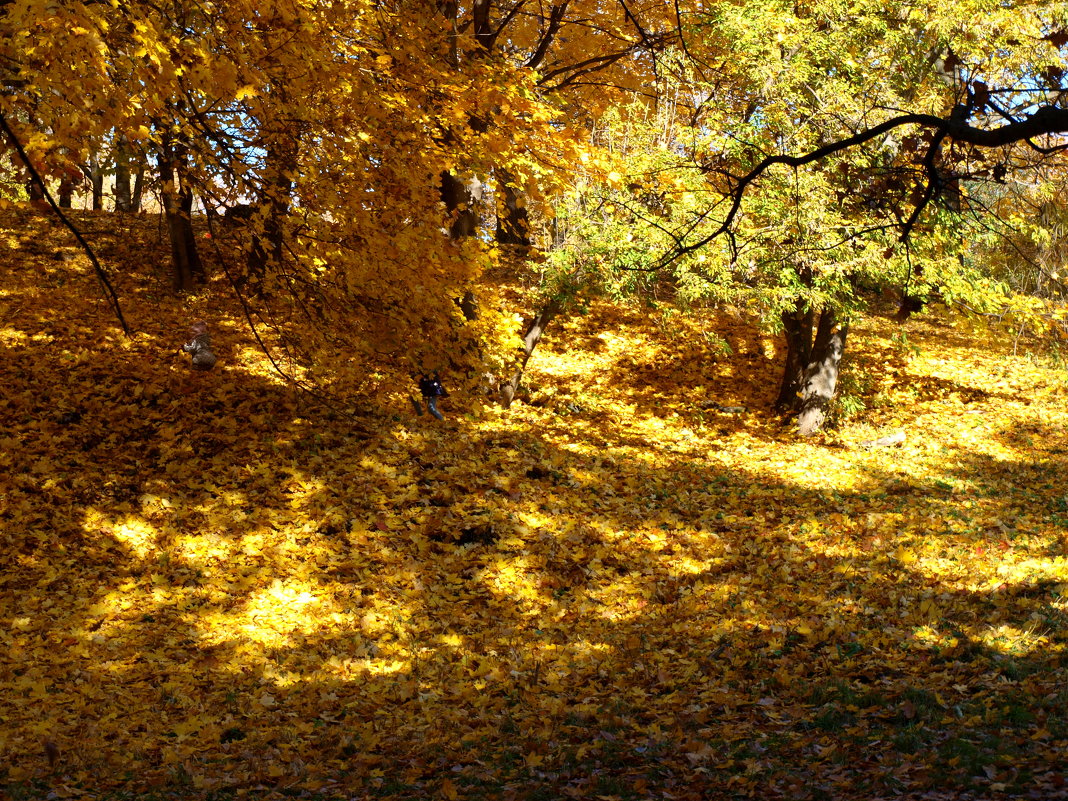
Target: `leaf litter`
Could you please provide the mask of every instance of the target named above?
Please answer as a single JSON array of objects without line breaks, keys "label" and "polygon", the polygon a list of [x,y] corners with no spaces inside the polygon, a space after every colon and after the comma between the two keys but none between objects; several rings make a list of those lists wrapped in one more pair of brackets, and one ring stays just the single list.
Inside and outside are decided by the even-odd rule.
[{"label": "leaf litter", "polygon": [[[412,415],[399,374],[363,405],[361,421],[316,408],[271,375],[222,286],[174,301],[162,275],[117,275],[137,335],[124,340],[111,323],[86,263],[47,257],[58,230],[28,241],[7,217],[0,319],[4,393],[0,397],[0,777],[12,797],[125,797],[129,794],[405,798],[600,798],[1053,796],[1065,792],[1068,491],[1065,370],[1022,355],[947,311],[899,327],[877,317],[857,321],[852,368],[865,377],[865,412],[815,441],[798,439],[767,411],[777,391],[778,342],[736,316],[701,313],[662,326],[656,312],[597,303],[554,330],[532,362],[526,396],[507,413],[459,392],[443,403],[444,423]],[[194,375],[177,351],[190,319],[212,320],[220,366]],[[97,236],[111,260],[131,259],[120,237]],[[863,446],[901,430],[889,447]]]}]

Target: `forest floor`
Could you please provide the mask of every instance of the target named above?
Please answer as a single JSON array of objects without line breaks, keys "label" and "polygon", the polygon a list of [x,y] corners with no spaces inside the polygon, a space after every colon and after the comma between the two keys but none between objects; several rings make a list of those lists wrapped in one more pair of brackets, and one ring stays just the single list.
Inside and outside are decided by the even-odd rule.
[{"label": "forest floor", "polygon": [[[879,316],[857,320],[850,340],[842,408],[855,414],[815,440],[801,440],[770,411],[778,376],[777,341],[729,314],[685,316],[597,303],[551,331],[532,361],[529,395],[507,412],[456,393],[442,403],[445,422],[413,415],[405,386],[385,387],[357,433],[350,418],[319,410],[272,376],[222,283],[180,300],[168,291],[164,247],[157,223],[84,214],[80,221],[110,266],[135,336],[123,337],[71,237],[43,216],[7,213],[0,221],[0,796],[9,798],[810,799],[1068,797],[1068,372],[1056,355],[940,311],[899,326]],[[212,321],[220,364],[197,375],[178,351],[191,319]],[[902,444],[869,449],[863,443],[901,431]]]}]

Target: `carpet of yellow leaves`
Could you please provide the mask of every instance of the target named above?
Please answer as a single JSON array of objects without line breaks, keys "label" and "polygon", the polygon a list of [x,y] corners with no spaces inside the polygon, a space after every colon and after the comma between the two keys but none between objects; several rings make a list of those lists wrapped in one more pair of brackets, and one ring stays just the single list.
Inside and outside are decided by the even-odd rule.
[{"label": "carpet of yellow leaves", "polygon": [[[130,265],[116,279],[136,336],[117,333],[85,260],[44,216],[0,219],[0,783],[12,797],[118,797],[574,798],[864,798],[1062,794],[1068,738],[1068,403],[1068,375],[945,313],[899,326],[874,318],[857,322],[848,380],[867,410],[816,441],[798,439],[768,411],[777,389],[778,343],[732,315],[664,318],[663,313],[596,305],[553,330],[532,362],[527,398],[506,412],[455,391],[443,404],[445,422],[412,415],[402,380],[386,381],[358,421],[316,408],[272,377],[222,286],[178,301],[167,292],[167,275],[131,263],[131,241],[142,259],[164,259],[152,226],[86,214],[81,221],[110,264]],[[191,319],[211,321],[220,365],[211,373],[193,373],[178,350]],[[896,430],[906,435],[897,447],[864,446]]]}]

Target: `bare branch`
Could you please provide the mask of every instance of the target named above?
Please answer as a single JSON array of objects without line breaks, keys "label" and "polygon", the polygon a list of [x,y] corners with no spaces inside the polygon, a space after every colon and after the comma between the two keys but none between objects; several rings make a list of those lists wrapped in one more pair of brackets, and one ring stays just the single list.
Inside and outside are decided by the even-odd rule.
[{"label": "bare branch", "polygon": [[536,69],[544,59],[561,26],[563,18],[566,13],[570,0],[565,0],[552,6],[548,23],[545,31],[541,38],[535,51],[526,62],[525,67],[532,69]]},{"label": "bare branch", "polygon": [[[930,177],[936,150],[942,141],[949,140],[985,148],[995,148],[1023,142],[1038,148],[1031,140],[1044,136],[1068,133],[1068,109],[1045,106],[1023,119],[1010,122],[997,128],[987,129],[970,125],[957,115],[947,119],[933,115],[916,113],[900,115],[841,140],[823,146],[801,155],[775,155],[766,157],[744,175],[738,177],[730,193],[731,204],[723,221],[714,231],[694,243],[679,248],[661,259],[660,266],[665,266],[686,254],[700,249],[728,231],[739,213],[746,189],[775,165],[798,167],[820,161],[840,152],[859,146],[901,127],[910,126],[933,129],[937,135],[925,159],[929,181],[918,207],[919,212],[931,200],[938,179]],[[919,214],[915,210],[903,227],[906,237]],[[1066,146],[1058,145],[1052,149],[1046,148],[1042,152],[1052,152]]]},{"label": "bare branch", "polygon": [[110,304],[125,335],[130,336],[130,330],[124,317],[118,297],[105,270],[99,262],[94,251],[77,228],[64,213],[56,202],[40,174],[31,162],[21,142],[9,125],[6,116],[0,110],[0,128],[8,137],[34,182],[38,185],[51,208],[65,226],[72,232],[92,263],[94,271],[104,290]]}]

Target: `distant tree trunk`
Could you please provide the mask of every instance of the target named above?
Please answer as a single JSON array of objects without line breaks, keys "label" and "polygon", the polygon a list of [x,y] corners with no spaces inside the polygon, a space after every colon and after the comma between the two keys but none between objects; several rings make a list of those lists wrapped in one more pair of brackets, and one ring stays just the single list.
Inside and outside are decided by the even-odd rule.
[{"label": "distant tree trunk", "polygon": [[[824,306],[817,319],[811,308],[799,301],[794,312],[783,313],[784,331],[787,343],[787,356],[776,407],[782,411],[798,413],[798,432],[807,437],[814,434],[825,424],[828,408],[836,390],[841,359],[844,352],[849,323],[840,321],[835,310],[829,306]],[[817,328],[813,333],[814,320]]]},{"label": "distant tree trunk", "polygon": [[193,289],[196,282],[205,280],[206,276],[203,264],[200,260],[192,227],[191,213],[193,202],[193,191],[187,177],[185,147],[166,138],[163,143],[160,161],[161,192],[172,250],[172,275],[174,288],[178,291],[188,291]]},{"label": "distant tree trunk", "polygon": [[116,142],[114,154],[115,166],[115,181],[114,185],[115,207],[116,212],[130,212],[133,208],[131,189],[131,154],[129,142],[125,137],[120,137]]},{"label": "distant tree trunk", "polygon": [[441,177],[440,195],[450,215],[455,215],[450,228],[450,235],[455,240],[476,235],[480,218],[480,207],[483,195],[483,185],[479,179],[473,176],[466,180],[461,180],[449,172],[442,172]]},{"label": "distant tree trunk", "polygon": [[61,179],[58,194],[58,205],[62,208],[68,209],[72,207],[73,194],[74,188],[74,182],[65,173]]},{"label": "distant tree trunk", "polygon": [[44,190],[37,181],[30,179],[25,184],[28,199],[31,206],[36,209],[48,209],[49,207],[45,198]]},{"label": "distant tree trunk", "polygon": [[290,210],[293,182],[289,176],[297,169],[297,146],[291,138],[286,138],[280,143],[267,144],[267,180],[261,202],[267,205],[268,211],[263,223],[262,233],[253,234],[247,262],[249,276],[257,283],[262,282],[270,264],[281,264],[284,252],[284,221]]},{"label": "distant tree trunk", "polygon": [[97,211],[102,211],[103,207],[104,193],[103,189],[104,181],[104,170],[100,163],[98,154],[94,152],[90,157],[86,175],[90,182],[92,195],[92,210]]},{"label": "distant tree trunk", "polygon": [[529,219],[524,197],[511,183],[511,177],[507,172],[499,171],[498,175],[500,191],[502,195],[497,217],[496,241],[502,244],[514,245],[524,248],[529,247],[531,243],[529,232]]},{"label": "distant tree trunk", "polygon": [[142,157],[138,159],[137,168],[134,177],[134,181],[133,192],[131,200],[131,211],[139,213],[142,209],[144,190],[144,181],[146,168],[144,158]]},{"label": "distant tree trunk", "polygon": [[520,364],[510,380],[501,384],[500,389],[501,403],[505,408],[509,407],[521,382],[527,363],[549,324],[563,309],[563,305],[559,298],[553,297],[542,308],[528,323],[523,338],[523,352]]}]

